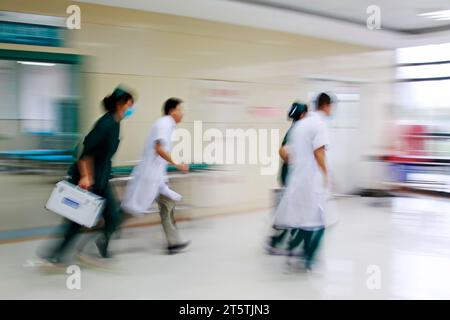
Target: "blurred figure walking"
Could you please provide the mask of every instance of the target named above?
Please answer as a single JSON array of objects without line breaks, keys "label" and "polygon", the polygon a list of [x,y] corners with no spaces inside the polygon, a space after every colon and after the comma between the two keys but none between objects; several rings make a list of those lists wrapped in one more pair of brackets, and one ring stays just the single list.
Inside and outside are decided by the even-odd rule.
[{"label": "blurred figure walking", "polygon": [[326,222],[325,207],[329,192],[328,165],[326,155],[329,144],[329,138],[326,120],[331,114],[332,102],[330,96],[322,92],[317,99],[317,111],[313,113],[302,121],[296,123],[291,130],[288,143],[283,147],[288,156],[289,162],[289,172],[286,189],[276,211],[274,225],[280,228],[291,229],[294,233],[289,242],[288,248],[291,252],[303,242],[303,259],[305,270],[311,270],[315,254],[324,233]]},{"label": "blurred figure walking", "polygon": [[[288,159],[288,155],[284,147],[288,143],[289,139],[289,135],[296,122],[304,118],[307,113],[308,109],[308,105],[298,102],[294,102],[291,106],[288,113],[288,120],[292,120],[292,124],[286,133],[279,151],[282,162],[279,179],[280,184],[281,188],[280,192],[281,196],[286,186],[289,169]],[[268,253],[276,255],[286,255],[290,253],[284,246],[286,237],[290,232],[293,233],[293,231],[288,229],[280,228],[273,226],[274,232],[270,238],[267,249]]]},{"label": "blurred figure walking", "polygon": [[[93,128],[85,138],[83,144],[83,150],[80,157],[69,169],[68,174],[70,177],[69,182],[98,195],[105,199],[105,206],[102,214],[104,221],[103,233],[101,237],[97,239],[96,244],[101,256],[105,258],[109,257],[108,247],[111,236],[120,224],[122,217],[121,211],[109,182],[111,171],[111,160],[117,150],[119,145],[120,123],[123,119],[128,117],[135,111],[132,107],[134,100],[133,95],[118,86],[113,93],[103,99],[103,105],[106,112],[95,124]],[[56,247],[45,259],[52,263],[58,263],[62,262],[67,249],[71,245],[82,226],[68,219],[63,239]]]},{"label": "blurred figure walking", "polygon": [[180,123],[183,117],[183,101],[176,98],[170,98],[165,103],[163,108],[164,116],[157,120],[152,127],[144,149],[143,159],[135,168],[132,173],[132,180],[128,183],[122,204],[122,208],[128,213],[135,215],[143,215],[148,211],[155,200],[159,206],[162,226],[166,236],[168,244],[167,249],[170,254],[179,252],[191,242],[181,240],[174,218],[176,200],[177,201],[181,200],[181,196],[169,188],[166,181],[167,163],[171,164],[184,173],[189,171],[187,164],[176,164],[173,160],[170,154],[172,145],[171,140],[171,136],[175,128],[177,123]]}]

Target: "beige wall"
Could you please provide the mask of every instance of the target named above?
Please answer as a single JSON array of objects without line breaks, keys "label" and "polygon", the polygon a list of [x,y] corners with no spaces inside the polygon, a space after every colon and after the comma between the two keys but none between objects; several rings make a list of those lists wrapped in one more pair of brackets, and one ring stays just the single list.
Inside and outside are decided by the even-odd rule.
[{"label": "beige wall", "polygon": [[[115,160],[115,164],[125,164],[138,159],[151,123],[160,116],[162,103],[170,96],[180,97],[187,101],[185,122],[180,126],[191,130],[194,120],[203,120],[206,127],[216,127],[222,130],[228,127],[253,128],[278,128],[282,137],[287,127],[286,110],[294,99],[306,99],[310,87],[299,78],[307,75],[304,70],[304,61],[372,51],[368,48],[301,36],[182,17],[78,3],[81,9],[81,29],[70,32],[70,47],[54,49],[39,47],[0,44],[0,48],[77,53],[88,56],[82,75],[85,92],[81,122],[84,133],[102,112],[99,101],[118,84],[124,84],[134,89],[138,94],[138,109],[135,115],[122,124],[122,142]],[[260,176],[258,167],[227,167],[236,173],[239,178],[230,183],[198,191],[209,199],[218,199],[211,206],[221,206],[221,210],[225,210],[224,198],[229,207],[247,209],[265,207],[270,201],[268,190],[277,185],[275,176]],[[51,1],[1,0],[0,10],[5,10],[63,16],[70,1]],[[237,96],[224,103],[211,101],[211,90],[229,89]],[[268,117],[258,117],[248,111],[254,107],[273,107],[279,111]]]}]

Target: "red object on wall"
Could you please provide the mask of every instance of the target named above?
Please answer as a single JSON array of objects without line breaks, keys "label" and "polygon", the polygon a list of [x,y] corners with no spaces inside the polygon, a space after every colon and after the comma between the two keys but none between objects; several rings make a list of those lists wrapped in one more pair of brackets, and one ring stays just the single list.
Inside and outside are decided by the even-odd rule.
[{"label": "red object on wall", "polygon": [[425,130],[425,126],[421,125],[409,125],[405,127],[404,135],[402,135],[403,141],[402,145],[404,146],[404,151],[406,155],[415,156],[422,156],[426,155],[425,144],[425,136],[426,132]]}]

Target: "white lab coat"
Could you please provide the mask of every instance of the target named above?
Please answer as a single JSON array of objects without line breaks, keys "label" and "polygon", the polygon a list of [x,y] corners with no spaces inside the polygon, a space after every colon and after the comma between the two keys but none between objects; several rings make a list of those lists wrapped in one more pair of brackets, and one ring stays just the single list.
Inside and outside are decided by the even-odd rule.
[{"label": "white lab coat", "polygon": [[311,114],[302,120],[296,122],[290,133],[289,139],[286,145],[289,158],[289,171],[287,179],[287,185],[280,202],[275,211],[274,225],[283,228],[295,228],[312,229],[321,228],[327,226],[326,211],[326,203],[329,196],[329,185],[324,186],[324,176],[317,163],[314,156],[314,150],[325,146],[328,153],[329,141],[328,130],[324,114],[319,111]]},{"label": "white lab coat", "polygon": [[122,202],[122,208],[128,213],[136,215],[144,215],[150,208],[155,199],[161,194],[165,195],[173,200],[178,201],[182,198],[179,194],[170,189],[167,184],[166,172],[167,170],[167,161],[160,157],[155,150],[155,144],[158,140],[169,153],[172,146],[171,137],[176,125],[175,121],[169,114],[157,120],[152,127],[144,149],[143,159],[134,169],[132,173],[132,178],[127,185],[124,198]]}]

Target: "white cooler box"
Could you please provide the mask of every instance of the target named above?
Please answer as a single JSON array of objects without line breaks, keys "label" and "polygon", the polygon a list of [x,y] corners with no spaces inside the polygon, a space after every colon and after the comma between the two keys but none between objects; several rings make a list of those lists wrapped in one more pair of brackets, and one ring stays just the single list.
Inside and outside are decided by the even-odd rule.
[{"label": "white cooler box", "polygon": [[101,197],[72,184],[66,181],[59,181],[56,185],[46,205],[46,208],[79,224],[90,228],[95,226],[103,209],[104,203],[104,199]]}]

